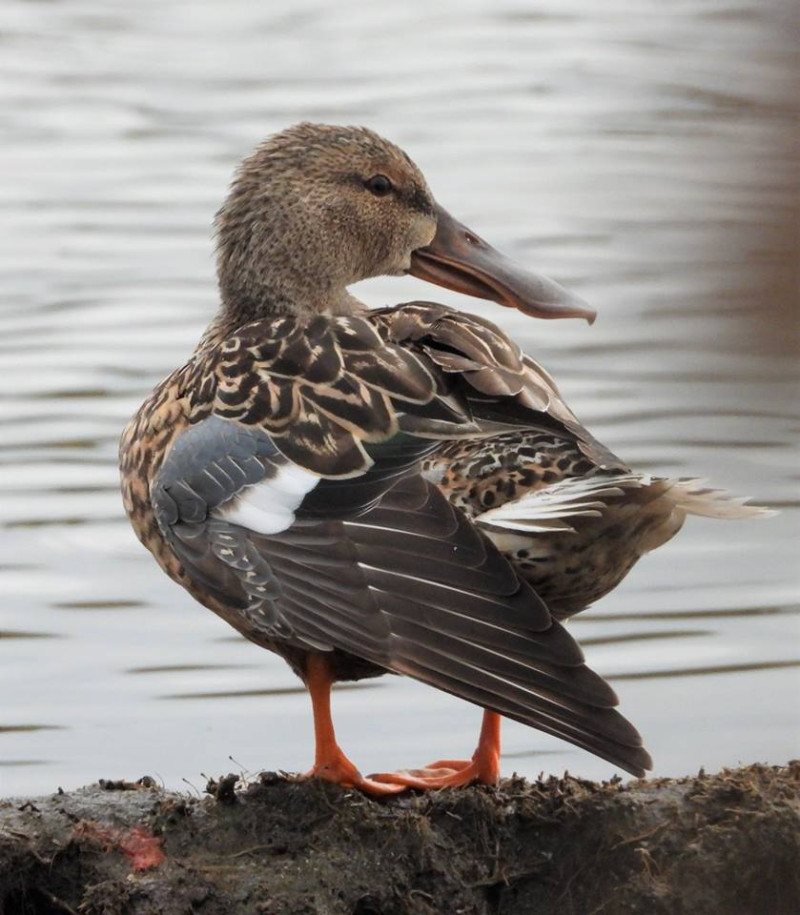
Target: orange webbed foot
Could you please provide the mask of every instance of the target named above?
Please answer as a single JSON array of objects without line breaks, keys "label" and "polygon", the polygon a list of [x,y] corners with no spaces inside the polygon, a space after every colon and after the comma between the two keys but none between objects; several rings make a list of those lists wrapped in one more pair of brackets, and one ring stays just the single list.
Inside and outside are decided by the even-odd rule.
[{"label": "orange webbed foot", "polygon": [[354,788],[374,796],[382,796],[400,793],[405,790],[407,786],[395,783],[383,783],[363,776],[352,762],[340,750],[332,758],[316,764],[304,776],[308,778],[318,778],[348,788]]},{"label": "orange webbed foot", "polygon": [[457,787],[477,783],[495,785],[499,782],[499,758],[494,756],[485,758],[475,758],[467,760],[438,760],[420,769],[411,769],[390,773],[378,773],[370,776],[371,780],[378,783],[424,790],[434,790],[447,787]]},{"label": "orange webbed foot", "polygon": [[464,786],[475,783],[490,785],[498,785],[500,773],[500,717],[496,712],[485,710],[478,747],[470,760],[440,759],[421,769],[413,769],[390,773],[375,774],[369,777],[374,782],[424,790],[434,790],[442,788]]}]

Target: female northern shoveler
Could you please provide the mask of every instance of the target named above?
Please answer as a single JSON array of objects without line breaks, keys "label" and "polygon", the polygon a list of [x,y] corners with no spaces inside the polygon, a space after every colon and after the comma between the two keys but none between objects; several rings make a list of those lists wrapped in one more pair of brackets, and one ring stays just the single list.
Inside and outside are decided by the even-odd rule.
[{"label": "female northern shoveler", "polygon": [[[541,729],[640,775],[652,764],[636,731],[616,710],[613,690],[585,665],[581,651],[558,620],[586,607],[617,584],[642,554],[664,542],[680,528],[687,513],[743,518],[758,511],[691,482],[659,479],[633,472],[581,427],[548,375],[489,321],[423,301],[370,311],[348,293],[347,286],[368,276],[409,274],[540,317],[593,316],[593,312],[559,286],[514,265],[437,206],[420,171],[400,149],[366,129],[301,124],[267,140],[243,163],[217,219],[221,308],[188,363],[163,380],[129,424],[120,443],[124,503],[137,534],[168,574],[249,639],[283,656],[308,686],[313,706],[317,757],[310,774],[375,793],[498,780],[501,714]],[[405,674],[477,704],[486,710],[478,748],[470,761],[439,760],[424,769],[362,777],[336,743],[330,710],[330,684],[389,672]]]}]

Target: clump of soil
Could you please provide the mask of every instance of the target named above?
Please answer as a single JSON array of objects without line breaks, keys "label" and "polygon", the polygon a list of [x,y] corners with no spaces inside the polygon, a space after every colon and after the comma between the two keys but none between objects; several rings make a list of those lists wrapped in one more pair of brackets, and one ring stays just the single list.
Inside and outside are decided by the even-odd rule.
[{"label": "clump of soil", "polygon": [[696,778],[596,784],[568,777],[505,781],[496,789],[476,787],[376,800],[317,781],[302,781],[267,773],[237,790],[234,775],[209,784],[210,797],[197,799],[159,790],[150,780],[113,782],[26,802],[5,801],[0,804],[0,915],[179,915],[197,912],[206,915],[501,915],[586,915],[590,913],[796,915],[800,908],[800,762],[783,767],[754,766]]}]

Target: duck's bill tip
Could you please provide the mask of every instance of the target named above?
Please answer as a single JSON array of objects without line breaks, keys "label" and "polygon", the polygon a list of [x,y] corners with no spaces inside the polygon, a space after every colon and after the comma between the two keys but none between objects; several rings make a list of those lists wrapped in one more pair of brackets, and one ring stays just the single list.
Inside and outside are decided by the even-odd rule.
[{"label": "duck's bill tip", "polygon": [[431,244],[412,253],[410,272],[414,276],[452,290],[514,308],[525,314],[544,319],[581,318],[592,324],[597,317],[597,312],[580,297],[548,278],[520,266],[499,252],[462,224],[441,207],[437,206],[437,231]]}]

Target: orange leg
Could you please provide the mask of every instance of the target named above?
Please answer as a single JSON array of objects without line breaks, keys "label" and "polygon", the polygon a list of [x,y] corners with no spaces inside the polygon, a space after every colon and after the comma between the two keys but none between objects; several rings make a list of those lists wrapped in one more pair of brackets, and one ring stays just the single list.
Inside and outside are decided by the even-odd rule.
[{"label": "orange leg", "polygon": [[470,760],[438,760],[421,769],[414,769],[390,773],[381,773],[370,776],[371,780],[385,785],[402,786],[420,789],[433,789],[466,785],[476,782],[495,786],[499,780],[499,771],[501,716],[494,712],[485,710],[477,749]]},{"label": "orange leg", "polygon": [[385,784],[363,777],[354,765],[346,756],[338,745],[332,720],[330,698],[332,679],[327,660],[321,655],[310,654],[307,660],[305,680],[311,699],[313,711],[315,740],[315,762],[307,776],[320,778],[347,787],[354,787],[375,795],[395,794],[406,789],[404,784]]}]

